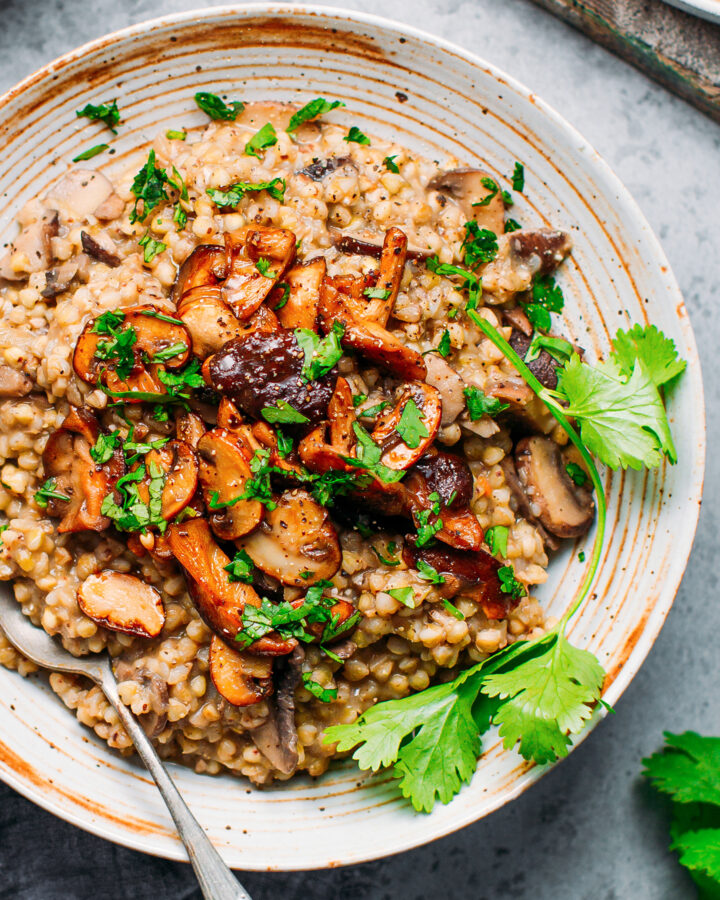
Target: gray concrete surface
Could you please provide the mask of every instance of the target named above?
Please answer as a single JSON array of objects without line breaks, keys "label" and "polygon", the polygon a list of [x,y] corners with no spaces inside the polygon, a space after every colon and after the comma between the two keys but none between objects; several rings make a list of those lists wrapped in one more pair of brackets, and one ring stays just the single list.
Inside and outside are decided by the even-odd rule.
[{"label": "gray concrete surface", "polygon": [[[243,880],[256,900],[396,900],[493,900],[506,897],[539,900],[674,900],[694,897],[692,885],[668,852],[665,815],[639,777],[640,759],[660,745],[663,729],[720,733],[720,693],[717,682],[720,609],[714,563],[717,541],[720,469],[713,450],[720,433],[720,399],[715,354],[720,339],[718,266],[720,128],[628,66],[525,0],[343,0],[343,4],[411,23],[472,50],[509,71],[556,107],[599,149],[633,193],[661,239],[684,292],[698,340],[705,373],[710,448],[704,505],[693,555],[680,592],[659,640],[617,709],[575,753],[531,791],[491,817],[431,846],[375,863],[329,872],[283,875],[247,874]],[[149,858],[96,839],[42,812],[0,785],[0,900],[200,900],[190,868]],[[4,89],[55,56],[105,32],[167,12],[204,5],[195,0],[1,0],[0,88]]]}]

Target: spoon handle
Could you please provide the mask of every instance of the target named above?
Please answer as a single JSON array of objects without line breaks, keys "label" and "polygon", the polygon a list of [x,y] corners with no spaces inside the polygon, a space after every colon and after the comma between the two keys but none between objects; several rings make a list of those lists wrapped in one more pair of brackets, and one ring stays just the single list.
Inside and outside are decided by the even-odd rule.
[{"label": "spoon handle", "polygon": [[124,727],[130,736],[140,757],[155,781],[177,827],[178,832],[185,846],[205,900],[251,900],[250,896],[231,872],[184,801],[150,741],[132,712],[124,705],[119,696],[116,682],[108,667],[100,685],[107,698],[117,712]]}]

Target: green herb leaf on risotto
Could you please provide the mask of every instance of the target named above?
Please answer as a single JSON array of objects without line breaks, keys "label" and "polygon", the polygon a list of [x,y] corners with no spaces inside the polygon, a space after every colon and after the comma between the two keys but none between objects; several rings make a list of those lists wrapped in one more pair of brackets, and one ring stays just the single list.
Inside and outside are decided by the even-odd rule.
[{"label": "green herb leaf on risotto", "polygon": [[322,702],[327,703],[337,699],[338,692],[336,688],[324,688],[318,682],[314,680],[312,673],[306,672],[302,674],[302,683],[306,690]]},{"label": "green herb leaf on risotto", "polygon": [[149,231],[148,230],[138,241],[139,246],[143,248],[143,261],[147,264],[151,262],[158,255],[168,249],[166,244],[151,237]]},{"label": "green herb leaf on risotto", "polygon": [[42,508],[47,508],[49,499],[57,499],[65,501],[69,501],[70,497],[56,490],[56,482],[54,478],[49,478],[35,491],[34,498],[36,504]]},{"label": "green herb leaf on risotto", "polygon": [[523,584],[516,578],[514,569],[512,565],[501,566],[497,573],[500,580],[500,590],[515,599],[523,598],[527,592]]},{"label": "green herb leaf on risotto", "polygon": [[376,299],[385,300],[389,298],[392,292],[390,289],[386,289],[375,287],[364,288],[363,295],[371,299]]},{"label": "green herb leaf on risotto", "polygon": [[340,342],[346,328],[341,322],[335,321],[330,332],[322,339],[314,332],[309,329],[297,328],[294,332],[297,342],[304,354],[304,360],[302,375],[306,380],[311,381],[318,379],[331,370],[344,354]]},{"label": "green herb leaf on risotto", "polygon": [[[373,545],[371,545],[371,548],[381,563],[389,567],[396,567],[400,564],[400,560],[390,558],[385,556]],[[388,552],[395,552],[390,550],[390,545],[388,545]]]},{"label": "green herb leaf on risotto", "polygon": [[464,621],[465,617],[463,613],[453,604],[447,599],[443,597],[442,603],[444,608],[455,618],[460,621]]},{"label": "green herb leaf on risotto", "polygon": [[547,336],[539,332],[535,332],[524,358],[528,363],[538,358],[544,349],[552,358],[561,363],[566,363],[575,351],[575,349],[571,343],[563,338]]},{"label": "green herb leaf on risotto", "polygon": [[397,432],[408,447],[415,450],[420,444],[421,440],[428,437],[429,433],[423,422],[423,417],[414,400],[411,397],[404,405],[400,418],[396,427]]},{"label": "green herb leaf on risotto", "polygon": [[286,129],[286,133],[293,133],[304,122],[309,121],[327,113],[337,108],[344,107],[345,103],[338,100],[332,101],[328,101],[320,97],[312,100],[295,113],[292,116]]},{"label": "green herb leaf on risotto", "polygon": [[386,169],[392,173],[399,174],[399,168],[394,160],[397,158],[397,154],[392,156],[388,156],[383,159],[383,163]]},{"label": "green herb leaf on risotto", "polygon": [[282,293],[280,299],[273,308],[276,311],[284,307],[289,300],[291,289],[289,284],[285,282],[279,282],[276,289]]},{"label": "green herb leaf on risotto", "polygon": [[281,399],[277,403],[275,407],[264,407],[261,411],[263,418],[268,422],[272,424],[303,424],[309,422],[308,417],[296,410],[291,404],[286,401]]},{"label": "green herb leaf on risotto", "polygon": [[404,470],[392,470],[380,462],[383,452],[381,448],[374,442],[366,430],[356,422],[353,422],[353,429],[357,438],[356,457],[341,457],[351,466],[366,470],[385,483],[391,483],[401,480],[406,474]]},{"label": "green herb leaf on risotto", "polygon": [[476,421],[487,415],[487,416],[494,417],[510,407],[508,403],[503,403],[497,398],[488,396],[481,390],[475,386],[468,386],[463,391],[465,398],[469,416],[472,421]]},{"label": "green herb leaf on risotto", "polygon": [[551,313],[560,313],[564,307],[564,296],[561,288],[556,284],[554,279],[551,275],[535,276],[532,288],[532,302],[524,305],[524,309],[531,323],[541,331],[546,332],[552,327]]},{"label": "green herb leaf on risotto", "polygon": [[93,158],[109,148],[109,144],[105,143],[94,145],[94,146],[80,153],[76,156],[72,158],[73,162],[85,161]]},{"label": "green herb leaf on risotto", "polygon": [[260,256],[255,265],[255,267],[265,278],[273,279],[275,275],[271,268],[271,263],[269,259]]},{"label": "green herb leaf on risotto", "polygon": [[490,549],[491,553],[502,558],[507,558],[508,550],[509,527],[505,526],[497,525],[488,529],[485,533],[485,541]]},{"label": "green herb leaf on risotto", "polygon": [[[156,159],[154,150],[150,150],[146,163],[137,174],[134,179],[131,190],[135,198],[134,207],[130,214],[130,222],[134,223],[138,221],[143,222],[152,211],[164,201],[168,202],[169,198],[165,189],[167,181],[167,174],[165,170],[156,166]],[[142,207],[138,208],[141,201]]]},{"label": "green herb leaf on risotto", "polygon": [[351,142],[363,145],[370,145],[371,141],[357,126],[352,126],[347,135],[342,139],[346,142],[351,143]]},{"label": "green herb leaf on risotto", "polygon": [[418,573],[422,579],[428,581],[432,584],[443,584],[447,581],[444,576],[438,573],[437,569],[422,559],[418,559],[416,566]]},{"label": "green herb leaf on risotto", "polygon": [[114,134],[118,134],[115,126],[120,122],[120,116],[116,100],[115,100],[96,105],[89,102],[83,109],[76,111],[76,116],[102,121]]},{"label": "green herb leaf on risotto", "polygon": [[411,609],[415,609],[415,596],[412,586],[406,586],[402,587],[388,589],[387,592],[391,597],[403,605]]},{"label": "green herb leaf on risotto", "polygon": [[492,179],[488,177],[481,177],[481,183],[489,192],[484,198],[471,204],[474,207],[483,207],[488,206],[500,190],[499,185]]},{"label": "green herb leaf on risotto", "polygon": [[208,92],[198,92],[193,96],[198,107],[212,119],[222,121],[234,121],[237,117],[244,109],[244,104],[240,101],[232,101],[228,104],[218,95]]},{"label": "green herb leaf on risotto", "polygon": [[120,444],[121,438],[120,432],[116,431],[105,434],[101,432],[94,445],[90,450],[90,454],[93,459],[99,466],[109,461]]},{"label": "green herb leaf on risotto", "polygon": [[209,188],[206,192],[217,206],[233,208],[237,207],[247,193],[266,190],[271,197],[283,204],[286,187],[286,180],[278,177],[266,182],[239,182],[232,185],[225,190]]},{"label": "green herb leaf on risotto", "polygon": [[274,126],[269,121],[246,143],[244,151],[246,155],[254,156],[259,159],[260,157],[260,151],[277,144],[278,138]]},{"label": "green herb leaf on risotto", "polygon": [[253,572],[255,567],[253,561],[244,549],[238,549],[234,555],[230,563],[223,568],[228,574],[228,582],[241,582],[251,584],[253,580]]}]

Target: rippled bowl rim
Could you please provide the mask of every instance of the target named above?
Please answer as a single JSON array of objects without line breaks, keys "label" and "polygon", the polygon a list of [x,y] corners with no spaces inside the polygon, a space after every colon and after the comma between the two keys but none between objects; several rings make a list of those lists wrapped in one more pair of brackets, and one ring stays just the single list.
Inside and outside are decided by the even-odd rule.
[{"label": "rippled bowl rim", "polygon": [[[48,63],[0,97],[0,110],[30,87],[84,56],[117,42],[145,34],[156,27],[196,22],[232,14],[242,18],[257,16],[315,16],[317,23],[342,18],[358,25],[379,29],[392,36],[410,36],[482,69],[540,110],[566,138],[576,151],[591,157],[593,166],[612,187],[644,232],[644,239],[653,256],[655,265],[662,268],[669,292],[676,297],[679,329],[683,332],[689,367],[697,376],[698,383],[694,403],[696,429],[693,490],[687,502],[696,509],[690,530],[678,538],[678,554],[668,585],[652,609],[655,616],[651,630],[643,622],[638,628],[637,639],[604,695],[607,703],[614,704],[632,679],[657,637],[677,591],[692,544],[702,490],[705,447],[705,421],[699,360],[691,327],[677,286],[664,253],[641,212],[627,190],[589,143],[552,108],[513,78],[493,65],[449,42],[409,26],[373,15],[333,7],[301,6],[272,3],[259,3],[240,7],[222,6],[163,16],[127,27],[90,42]],[[84,810],[78,813],[59,802],[31,779],[19,763],[14,769],[0,768],[0,777],[26,797],[59,816],[91,832],[136,849],[175,859],[186,859],[180,842],[148,847],[147,839],[127,828],[119,833],[106,809],[106,817]],[[481,814],[466,811],[450,824],[439,827],[427,816],[428,827],[421,837],[399,835],[391,846],[358,851],[339,860],[328,853],[312,862],[315,868],[338,866],[377,858],[411,848],[453,832],[510,801],[538,779],[550,767],[535,769],[519,761],[514,786],[504,789],[501,799]],[[258,870],[273,869],[286,870],[309,868],[295,861],[258,862],[226,847],[224,853],[234,867]],[[601,709],[575,743],[580,743],[605,713]]]}]

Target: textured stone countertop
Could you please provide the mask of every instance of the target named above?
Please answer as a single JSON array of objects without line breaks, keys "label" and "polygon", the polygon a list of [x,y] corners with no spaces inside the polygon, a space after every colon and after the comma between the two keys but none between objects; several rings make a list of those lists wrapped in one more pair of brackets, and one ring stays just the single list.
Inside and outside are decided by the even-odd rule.
[{"label": "textured stone countertop", "polygon": [[[325,5],[352,7],[404,21],[462,45],[512,73],[556,108],[596,146],[632,192],[662,242],[683,291],[697,337],[705,373],[709,452],[705,498],[693,554],[681,590],[657,643],[613,714],[561,765],[511,805],[459,833],[415,851],[367,865],[318,873],[244,875],[243,881],[255,900],[330,900],[494,900],[498,898],[553,900],[677,900],[694,897],[693,887],[667,849],[667,822],[639,775],[641,758],[661,745],[662,730],[720,732],[718,574],[710,568],[717,548],[720,465],[712,448],[720,433],[720,387],[713,350],[720,344],[720,297],[718,160],[720,156],[720,127],[631,68],[526,0],[345,0]],[[0,784],[0,900],[201,900],[189,866],[162,861],[111,845],[50,816]],[[195,0],[1,0],[0,90],[7,88],[50,59],[104,33],[165,13],[207,5]]]}]

